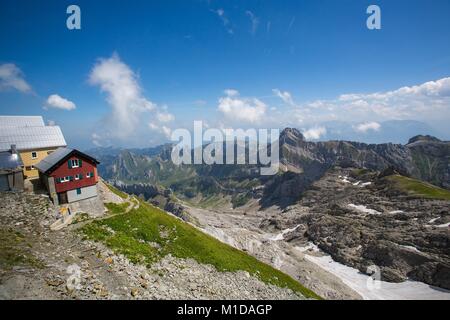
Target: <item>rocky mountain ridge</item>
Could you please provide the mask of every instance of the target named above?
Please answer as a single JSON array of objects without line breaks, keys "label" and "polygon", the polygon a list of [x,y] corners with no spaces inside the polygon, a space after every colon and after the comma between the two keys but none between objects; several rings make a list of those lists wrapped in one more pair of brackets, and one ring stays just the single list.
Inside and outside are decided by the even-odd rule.
[{"label": "rocky mountain ridge", "polygon": [[405,175],[429,182],[444,188],[450,188],[450,142],[427,136],[412,137],[407,145],[393,144],[369,144],[347,141],[310,142],[305,140],[301,132],[293,128],[286,128],[280,135],[279,141],[280,151],[280,173],[274,176],[260,176],[256,165],[174,165],[170,159],[171,145],[166,145],[151,149],[123,150],[105,153],[98,149],[92,151],[100,160],[99,172],[105,179],[117,184],[145,195],[150,192],[141,187],[143,183],[150,189],[157,188],[170,190],[183,199],[201,204],[213,205],[225,199],[234,206],[243,205],[251,199],[258,199],[262,208],[274,205],[284,208],[298,201],[303,193],[329,170],[335,166],[361,168],[379,171],[390,169]]}]

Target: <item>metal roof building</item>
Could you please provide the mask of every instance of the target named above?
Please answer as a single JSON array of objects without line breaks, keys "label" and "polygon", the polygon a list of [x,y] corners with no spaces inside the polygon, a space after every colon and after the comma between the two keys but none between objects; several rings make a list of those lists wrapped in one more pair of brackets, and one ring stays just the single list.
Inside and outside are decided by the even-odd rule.
[{"label": "metal roof building", "polygon": [[15,149],[10,150],[12,151],[0,152],[0,191],[21,190],[24,188],[23,165],[22,159]]},{"label": "metal roof building", "polygon": [[64,147],[60,147],[34,166],[42,173],[46,173],[67,157],[73,155],[80,156],[87,159],[91,160],[95,164],[99,164],[99,161],[87,154],[75,149]]},{"label": "metal roof building", "polygon": [[[14,143],[18,150],[29,150],[53,147],[63,147],[67,145],[65,139],[59,126],[23,126],[19,127],[11,126],[0,126],[0,151],[8,151]],[[3,123],[3,117],[0,117],[0,123]]]},{"label": "metal roof building", "polygon": [[22,161],[20,157],[17,153],[15,154],[9,151],[4,151],[6,152],[0,152],[0,171],[5,170],[11,170],[20,169],[20,171],[23,165]]},{"label": "metal roof building", "polygon": [[44,159],[34,166],[38,169],[38,170],[44,173],[46,172],[63,159],[74,151],[74,149],[61,147],[56,150],[49,155]]},{"label": "metal roof building", "polygon": [[0,128],[9,127],[37,127],[35,126],[41,127],[45,126],[42,116],[0,116]]}]

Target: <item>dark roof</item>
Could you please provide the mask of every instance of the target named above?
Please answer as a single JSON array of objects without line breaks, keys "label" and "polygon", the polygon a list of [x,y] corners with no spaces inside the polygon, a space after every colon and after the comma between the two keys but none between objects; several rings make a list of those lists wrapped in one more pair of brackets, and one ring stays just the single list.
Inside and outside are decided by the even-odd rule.
[{"label": "dark roof", "polygon": [[21,170],[21,168],[23,165],[23,163],[20,157],[17,153],[13,155],[10,151],[6,151],[4,152],[0,152],[0,170],[8,170],[17,169]]},{"label": "dark roof", "polygon": [[50,172],[61,163],[68,158],[74,155],[91,160],[93,162],[96,164],[99,164],[99,161],[92,157],[78,150],[64,147],[61,147],[56,150],[50,154],[37,164],[35,166],[40,172],[45,173]]}]

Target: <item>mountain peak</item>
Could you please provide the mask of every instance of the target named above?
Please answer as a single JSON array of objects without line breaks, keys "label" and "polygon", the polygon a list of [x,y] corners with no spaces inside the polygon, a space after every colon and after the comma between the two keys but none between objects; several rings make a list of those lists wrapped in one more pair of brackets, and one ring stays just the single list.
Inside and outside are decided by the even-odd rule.
[{"label": "mountain peak", "polygon": [[280,137],[280,144],[287,143],[292,144],[296,144],[301,141],[305,141],[305,139],[303,135],[298,129],[294,128],[286,128],[281,132]]},{"label": "mountain peak", "polygon": [[411,144],[417,142],[440,142],[442,141],[433,136],[427,135],[417,135],[408,140],[408,144]]}]

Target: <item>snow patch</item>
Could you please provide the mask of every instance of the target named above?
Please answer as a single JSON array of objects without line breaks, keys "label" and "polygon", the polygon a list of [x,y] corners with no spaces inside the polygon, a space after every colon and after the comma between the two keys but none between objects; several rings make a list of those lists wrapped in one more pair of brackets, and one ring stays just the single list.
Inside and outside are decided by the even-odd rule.
[{"label": "snow patch", "polygon": [[439,217],[431,219],[430,221],[429,219],[429,223],[434,223],[436,221],[440,219],[440,215]]},{"label": "snow patch", "polygon": [[302,225],[297,225],[297,226],[293,228],[289,228],[284,230],[280,233],[276,235],[269,238],[269,240],[275,241],[279,241],[284,240],[284,236],[289,233],[294,231]]},{"label": "snow patch", "polygon": [[381,215],[382,213],[373,209],[370,209],[363,205],[348,204],[348,206],[359,211],[373,215]]},{"label": "snow patch", "polygon": [[329,256],[317,257],[305,254],[305,258],[316,265],[338,277],[348,286],[354,290],[366,300],[450,300],[450,291],[443,289],[431,286],[421,282],[407,280],[401,283],[392,283],[384,281],[374,280],[369,276],[362,273],[358,270],[354,268],[346,266],[335,261]]},{"label": "snow patch", "polygon": [[436,225],[436,227],[441,228],[446,228],[450,226],[450,221],[449,223],[438,225]]},{"label": "snow patch", "polygon": [[422,253],[420,250],[413,246],[401,245],[398,246],[408,249],[409,249],[418,253]]},{"label": "snow patch", "polygon": [[338,177],[342,182],[347,183],[352,183],[348,180],[348,176],[341,176],[339,175]]}]

